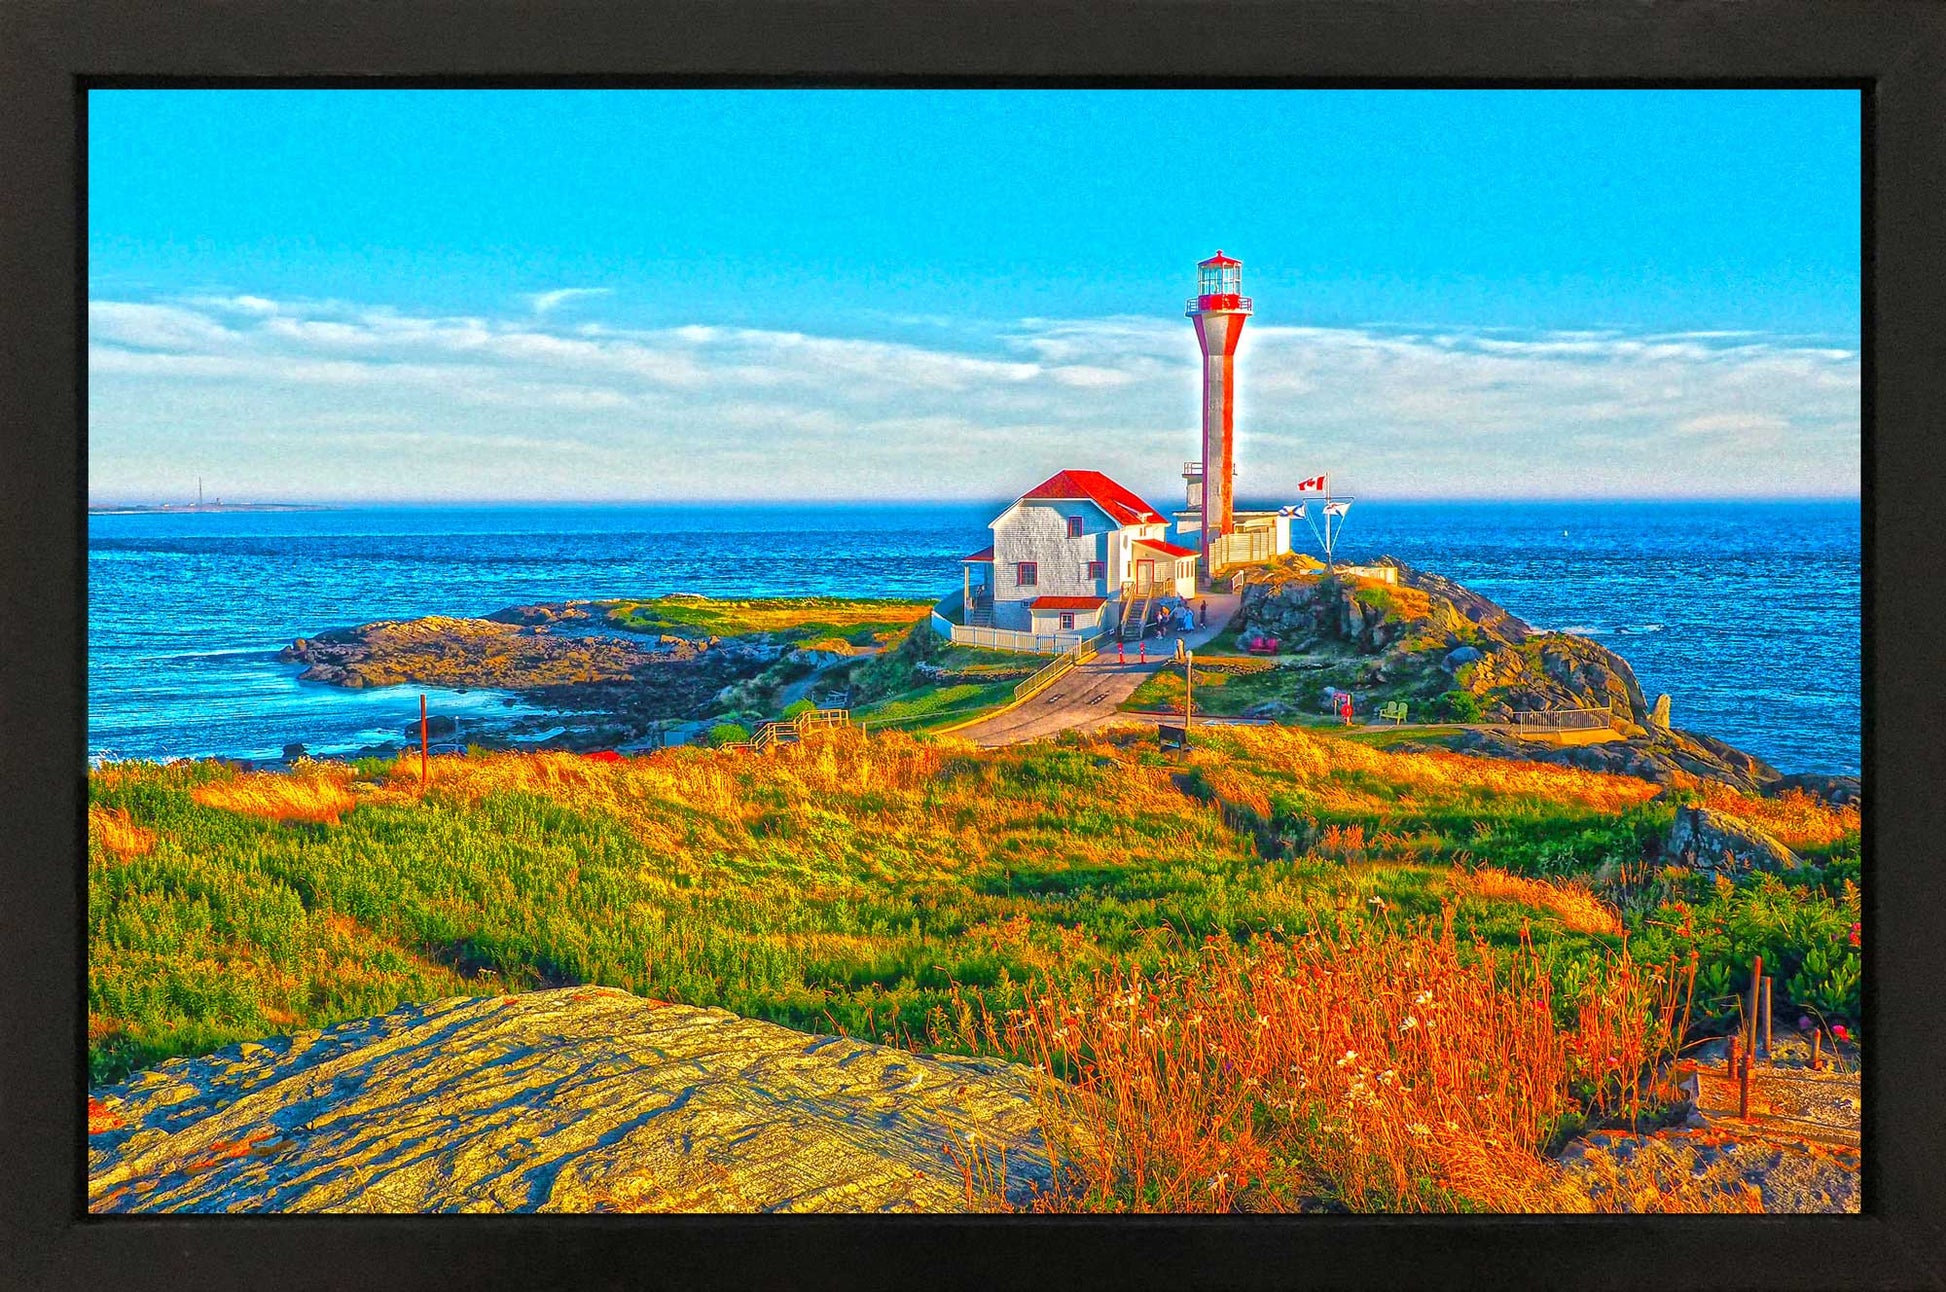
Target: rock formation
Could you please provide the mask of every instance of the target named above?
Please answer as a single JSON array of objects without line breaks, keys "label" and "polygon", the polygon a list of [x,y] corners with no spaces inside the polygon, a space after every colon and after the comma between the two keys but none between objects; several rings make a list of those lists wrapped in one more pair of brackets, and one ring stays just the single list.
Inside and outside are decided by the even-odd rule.
[{"label": "rock formation", "polygon": [[[1470,697],[1466,708],[1488,723],[1515,723],[1525,715],[1558,710],[1604,710],[1612,735],[1600,743],[1554,747],[1491,729],[1465,731],[1450,747],[1487,756],[1528,759],[1633,775],[1661,784],[1678,784],[1689,778],[1718,781],[1747,793],[1764,793],[1785,782],[1776,768],[1713,737],[1668,727],[1665,696],[1650,705],[1626,660],[1595,641],[1571,634],[1539,631],[1491,601],[1442,576],[1384,557],[1374,564],[1394,568],[1397,582],[1296,572],[1245,587],[1237,635],[1277,637],[1290,650],[1327,660],[1319,682],[1350,690],[1361,712],[1386,700],[1407,699],[1416,713],[1435,719],[1456,715],[1450,696]],[[1810,790],[1823,796],[1846,792],[1839,784]]]},{"label": "rock formation", "polygon": [[1678,804],[1673,824],[1661,847],[1665,859],[1697,870],[1725,874],[1751,871],[1786,871],[1798,868],[1803,863],[1794,853],[1762,830],[1740,819],[1704,808]]},{"label": "rock formation", "polygon": [[612,988],[580,987],[401,1007],[381,1017],[161,1064],[91,1098],[88,1175],[90,1212],[964,1211],[970,1207],[961,1161],[1004,1170],[1004,1193],[1018,1203],[1052,1181],[1027,1070],[990,1060],[927,1056],[836,1037],[817,1037],[717,1010],[660,1004]]}]

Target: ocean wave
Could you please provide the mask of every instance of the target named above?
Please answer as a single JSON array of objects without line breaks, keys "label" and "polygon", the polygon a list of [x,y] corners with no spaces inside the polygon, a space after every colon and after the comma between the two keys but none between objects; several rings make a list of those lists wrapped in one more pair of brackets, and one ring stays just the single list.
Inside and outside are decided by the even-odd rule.
[{"label": "ocean wave", "polygon": [[1665,630],[1666,624],[1652,622],[1647,624],[1624,626],[1617,629],[1619,633],[1627,635],[1642,635],[1660,632]]}]

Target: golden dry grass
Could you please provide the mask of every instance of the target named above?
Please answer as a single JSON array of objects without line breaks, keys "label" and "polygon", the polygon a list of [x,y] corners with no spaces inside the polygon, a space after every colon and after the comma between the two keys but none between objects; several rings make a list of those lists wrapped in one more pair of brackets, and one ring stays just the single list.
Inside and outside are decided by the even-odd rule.
[{"label": "golden dry grass", "polygon": [[1485,867],[1470,871],[1455,866],[1449,876],[1454,889],[1489,900],[1507,900],[1545,911],[1559,919],[1566,928],[1578,932],[1620,937],[1624,931],[1620,914],[1600,898],[1585,884],[1569,880],[1543,880],[1516,876],[1495,868]]},{"label": "golden dry grass", "polygon": [[156,833],[134,823],[126,811],[91,805],[88,811],[89,839],[114,857],[125,860],[145,855],[152,851],[156,841]]},{"label": "golden dry grass", "polygon": [[1570,1028],[1557,1027],[1549,977],[1532,944],[1524,944],[1509,973],[1496,973],[1486,949],[1460,946],[1449,914],[1436,928],[1365,921],[1247,950],[1213,939],[1192,972],[1151,975],[1118,966],[1066,985],[1037,984],[1024,1007],[997,1021],[962,1001],[955,1027],[960,1041],[1004,1039],[1035,1066],[1068,1079],[1044,1086],[1044,1129],[1068,1168],[1064,1189],[1043,1204],[1053,1210],[1211,1211],[1284,1209],[1313,1199],[1357,1210],[1438,1211],[1476,1207],[1511,1212],[1586,1211],[1590,1201],[1544,1152],[1560,1118],[1574,1107],[1570,1086],[1596,1091],[1597,1107],[1636,1113],[1669,1049],[1674,984],[1631,963],[1625,952],[1608,960]]},{"label": "golden dry grass", "polygon": [[1797,789],[1775,799],[1744,795],[1718,783],[1706,783],[1700,787],[1702,806],[1748,821],[1789,847],[1826,847],[1861,829],[1861,813],[1855,805],[1838,808]]},{"label": "golden dry grass", "polygon": [[350,788],[351,768],[335,764],[300,762],[288,773],[244,773],[198,785],[191,790],[192,800],[204,806],[271,820],[334,824],[359,801]]},{"label": "golden dry grass", "polygon": [[1447,751],[1407,752],[1379,750],[1298,727],[1234,727],[1203,735],[1204,744],[1226,744],[1262,763],[1261,772],[1316,793],[1322,808],[1350,811],[1377,810],[1411,798],[1450,799],[1464,793],[1482,793],[1505,797],[1527,796],[1611,814],[1644,803],[1658,791],[1656,786],[1635,778],[1533,762],[1481,758]]}]

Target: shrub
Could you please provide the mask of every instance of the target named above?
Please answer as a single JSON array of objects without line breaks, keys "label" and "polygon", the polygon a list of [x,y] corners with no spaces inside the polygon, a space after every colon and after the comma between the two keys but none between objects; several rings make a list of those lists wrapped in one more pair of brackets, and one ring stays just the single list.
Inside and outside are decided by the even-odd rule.
[{"label": "shrub", "polygon": [[1478,697],[1470,692],[1456,689],[1447,691],[1436,697],[1432,703],[1434,717],[1446,720],[1464,722],[1478,722],[1482,716],[1482,708]]},{"label": "shrub", "polygon": [[708,734],[709,744],[720,747],[726,745],[746,742],[751,739],[751,732],[740,723],[720,723],[711,727]]},{"label": "shrub", "polygon": [[1208,942],[1191,969],[1159,975],[1118,967],[1064,983],[1037,983],[1003,1022],[959,1002],[956,1040],[1006,1041],[1025,1060],[1067,1082],[1042,1087],[1044,1133],[1066,1166],[1048,1210],[1226,1211],[1248,1198],[1255,1210],[1294,1210],[1321,1204],[1359,1211],[1556,1210],[1577,1207],[1576,1195],[1543,1154],[1560,1130],[1587,1117],[1641,1110],[1653,1069],[1670,1053],[1671,981],[1638,968],[1624,952],[1599,964],[1565,1025],[1558,1024],[1550,977],[1531,944],[1523,944],[1504,975],[1483,947],[1463,951],[1448,920],[1397,927],[1369,919],[1318,928],[1293,943]]},{"label": "shrub", "polygon": [[794,719],[804,714],[815,712],[818,706],[808,699],[799,699],[783,709],[780,715],[780,719],[787,720]]}]

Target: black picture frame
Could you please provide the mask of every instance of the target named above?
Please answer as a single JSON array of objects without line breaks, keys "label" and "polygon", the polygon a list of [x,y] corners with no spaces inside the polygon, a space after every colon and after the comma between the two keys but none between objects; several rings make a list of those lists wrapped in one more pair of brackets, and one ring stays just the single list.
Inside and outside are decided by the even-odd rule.
[{"label": "black picture frame", "polygon": [[[1946,1193],[1935,1081],[1944,1070],[1932,956],[1941,902],[1942,778],[1937,525],[1945,456],[1929,444],[1946,392],[1946,6],[1921,0],[1693,0],[1689,4],[1367,1],[1351,4],[1181,0],[1177,3],[716,0],[646,7],[635,0],[486,3],[451,0],[216,0],[160,5],[151,0],[10,0],[0,11],[0,526],[5,541],[0,781],[7,799],[0,935],[0,1284],[25,1288],[660,1287],[1044,1287],[1469,1286],[1795,1288],[1946,1286]],[[88,1219],[82,1205],[85,1014],[85,389],[84,90],[89,86],[301,83],[313,85],[864,84],[1855,86],[1864,90],[1864,765],[1866,789],[1866,1214],[1858,1217],[1099,1218],[579,1217]]]}]

